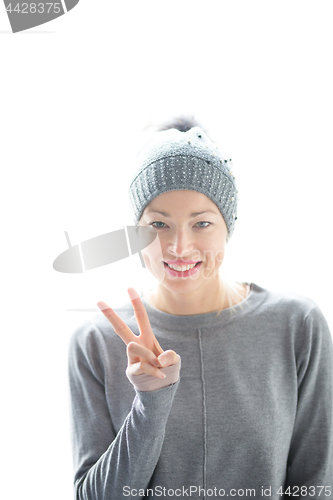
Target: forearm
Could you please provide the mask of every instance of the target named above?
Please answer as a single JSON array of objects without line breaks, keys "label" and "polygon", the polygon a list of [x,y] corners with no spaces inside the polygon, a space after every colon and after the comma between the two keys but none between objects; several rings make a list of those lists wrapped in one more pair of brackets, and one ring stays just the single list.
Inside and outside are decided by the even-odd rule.
[{"label": "forearm", "polygon": [[123,488],[127,486],[137,489],[146,489],[158,461],[163,443],[165,433],[165,429],[175,393],[180,382],[176,383],[155,391],[144,392],[136,390],[136,395],[131,409],[116,437],[104,453],[98,460],[75,484],[77,500],[104,500],[123,497]]}]

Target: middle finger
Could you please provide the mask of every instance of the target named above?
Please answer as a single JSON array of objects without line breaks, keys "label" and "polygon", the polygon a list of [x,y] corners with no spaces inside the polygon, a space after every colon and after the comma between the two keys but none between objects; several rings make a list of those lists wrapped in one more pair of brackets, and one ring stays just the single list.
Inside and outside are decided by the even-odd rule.
[{"label": "middle finger", "polygon": [[142,338],[146,345],[154,346],[157,356],[164,352],[157,340],[151,328],[150,322],[145,308],[139,296],[136,291],[132,288],[128,288],[127,290],[130,297],[135,316],[139,327],[141,340]]}]

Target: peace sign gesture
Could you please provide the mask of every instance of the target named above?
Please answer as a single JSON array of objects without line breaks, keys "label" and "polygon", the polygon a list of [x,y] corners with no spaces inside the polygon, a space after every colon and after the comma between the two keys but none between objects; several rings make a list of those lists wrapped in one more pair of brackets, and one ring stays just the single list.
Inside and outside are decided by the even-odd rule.
[{"label": "peace sign gesture", "polygon": [[103,301],[99,301],[97,304],[105,316],[109,321],[117,334],[124,342],[127,346],[127,354],[128,362],[127,373],[131,375],[139,375],[144,373],[159,378],[165,378],[165,374],[159,368],[166,367],[174,364],[178,362],[180,358],[175,352],[171,350],[163,351],[156,338],[152,330],[146,310],[138,294],[133,288],[129,288],[128,291],[140,332],[139,336],[135,335],[122,319]]}]

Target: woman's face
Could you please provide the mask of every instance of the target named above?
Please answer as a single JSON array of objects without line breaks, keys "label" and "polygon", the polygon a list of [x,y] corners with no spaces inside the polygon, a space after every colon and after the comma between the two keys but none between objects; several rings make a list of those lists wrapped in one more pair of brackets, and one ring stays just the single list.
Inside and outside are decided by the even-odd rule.
[{"label": "woman's face", "polygon": [[[162,194],[153,199],[146,207],[139,222],[140,226],[155,227],[159,238],[160,249],[153,243],[147,247],[142,253],[146,266],[153,275],[171,291],[193,291],[204,284],[209,285],[209,280],[219,279],[218,271],[223,261],[227,236],[227,228],[223,218],[218,208],[212,200],[205,195],[196,191],[188,190],[174,190]],[[193,270],[178,272],[167,267],[166,262],[176,260],[200,262]]]}]

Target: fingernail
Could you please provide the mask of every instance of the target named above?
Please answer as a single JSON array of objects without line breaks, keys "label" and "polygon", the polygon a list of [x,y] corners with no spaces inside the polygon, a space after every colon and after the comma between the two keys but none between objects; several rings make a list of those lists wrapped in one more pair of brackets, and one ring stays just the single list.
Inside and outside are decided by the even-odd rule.
[{"label": "fingernail", "polygon": [[97,302],[97,306],[102,310],[110,308],[109,307],[105,302],[101,301]]},{"label": "fingernail", "polygon": [[159,373],[163,376],[160,378],[164,378],[162,379],[166,378],[166,374],[162,372]]},{"label": "fingernail", "polygon": [[131,300],[133,300],[139,298],[139,296],[136,291],[132,288],[130,288],[127,290]]},{"label": "fingernail", "polygon": [[162,366],[166,366],[167,362],[168,363],[167,359],[163,358],[164,357],[159,357],[158,359],[160,363]]}]

